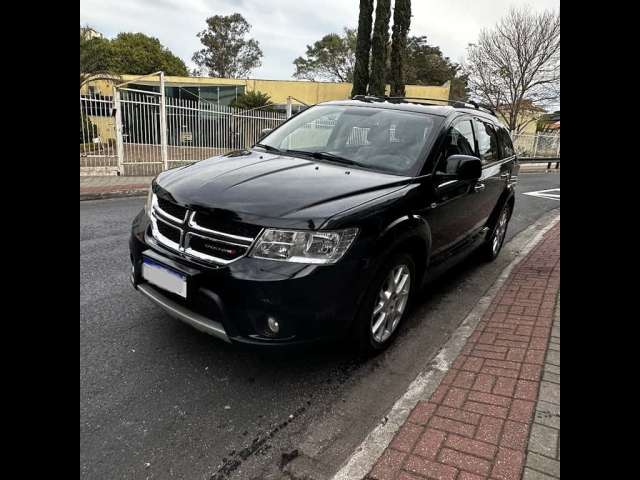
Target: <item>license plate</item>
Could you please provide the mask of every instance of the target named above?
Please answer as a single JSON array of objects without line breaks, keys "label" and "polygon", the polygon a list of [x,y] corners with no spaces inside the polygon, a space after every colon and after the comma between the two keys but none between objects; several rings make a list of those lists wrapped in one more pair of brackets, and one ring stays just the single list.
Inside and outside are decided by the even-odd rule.
[{"label": "license plate", "polygon": [[144,257],[142,267],[142,277],[150,283],[165,290],[178,295],[186,299],[187,297],[187,280],[186,276],[161,264]]}]

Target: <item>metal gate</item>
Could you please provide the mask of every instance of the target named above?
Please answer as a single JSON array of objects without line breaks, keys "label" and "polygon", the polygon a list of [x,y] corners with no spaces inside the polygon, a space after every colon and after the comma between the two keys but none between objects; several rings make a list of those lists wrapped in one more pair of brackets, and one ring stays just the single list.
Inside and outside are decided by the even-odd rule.
[{"label": "metal gate", "polygon": [[194,95],[192,100],[165,97],[164,75],[161,71],[150,75],[159,77],[159,92],[142,90],[128,87],[134,80],[115,86],[112,97],[81,96],[81,173],[96,175],[115,173],[128,176],[153,176],[164,170],[194,162],[253,145],[264,128],[274,128],[287,119],[285,112],[237,109],[208,102]]},{"label": "metal gate", "polygon": [[113,114],[114,105],[112,97],[102,96],[80,95],[80,159],[81,175],[106,175],[115,173],[118,169],[118,163],[115,121]]}]

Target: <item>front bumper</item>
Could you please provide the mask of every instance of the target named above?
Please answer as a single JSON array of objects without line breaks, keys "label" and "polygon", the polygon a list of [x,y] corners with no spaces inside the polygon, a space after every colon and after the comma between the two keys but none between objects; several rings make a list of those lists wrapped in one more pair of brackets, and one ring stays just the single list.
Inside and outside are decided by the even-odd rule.
[{"label": "front bumper", "polygon": [[[130,249],[132,264],[131,281],[134,287],[172,316],[202,331],[228,342],[256,345],[289,345],[336,337],[346,333],[357,310],[367,278],[366,261],[345,258],[335,264],[326,266],[297,264],[245,257],[224,266],[206,265],[185,257],[156,243],[148,234],[149,221],[145,213],[141,212],[134,221],[130,241]],[[141,269],[143,254],[188,276],[188,297],[184,299],[147,283],[141,275]],[[276,335],[267,327],[268,317],[274,317],[281,326]]]}]

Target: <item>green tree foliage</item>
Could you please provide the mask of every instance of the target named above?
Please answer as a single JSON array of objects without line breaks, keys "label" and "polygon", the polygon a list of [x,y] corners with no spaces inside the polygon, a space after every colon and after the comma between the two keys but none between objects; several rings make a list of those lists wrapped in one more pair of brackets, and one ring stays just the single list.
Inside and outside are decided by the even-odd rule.
[{"label": "green tree foliage", "polygon": [[309,80],[321,80],[343,82],[351,82],[353,78],[356,46],[356,30],[345,28],[342,35],[333,33],[326,35],[320,40],[315,42],[313,46],[307,45],[306,56],[296,58],[293,62],[296,68],[293,77]]},{"label": "green tree foliage", "polygon": [[373,9],[373,0],[360,0],[359,13],[359,17],[356,46],[355,59],[355,64],[353,74],[353,83],[352,96],[366,94],[369,81],[369,65],[371,42],[372,19]]},{"label": "green tree foliage", "polygon": [[[247,109],[255,109],[261,107],[268,107],[273,105],[270,96],[268,94],[257,91],[249,91],[239,96],[231,102],[231,106],[236,108]],[[261,110],[269,110],[269,108],[264,108]]]},{"label": "green tree foliage", "polygon": [[183,61],[172,53],[160,43],[158,39],[139,33],[122,33],[112,40],[98,37],[88,38],[81,30],[80,39],[80,85],[91,79],[118,79],[120,74],[126,74],[143,75],[162,70],[168,75],[176,75],[183,76],[189,74]]},{"label": "green tree foliage", "polygon": [[113,53],[110,47],[109,40],[102,38],[89,38],[81,28],[80,33],[80,87],[90,79],[111,78],[117,75],[113,70]]},{"label": "green tree foliage", "polygon": [[167,75],[184,76],[188,75],[187,67],[183,61],[160,43],[159,39],[140,33],[121,33],[114,39],[110,43],[112,51],[113,67],[116,73],[142,75],[162,70]]},{"label": "green tree foliage", "polygon": [[411,0],[395,0],[394,17],[394,21],[392,31],[392,40],[390,60],[390,96],[405,96],[404,63],[404,59],[407,49],[407,36],[409,31],[411,18]]},{"label": "green tree foliage", "polygon": [[385,94],[385,75],[387,64],[387,51],[389,39],[390,6],[391,0],[377,0],[375,20],[374,25],[371,46],[371,63],[369,83],[369,93],[373,95],[382,96]]},{"label": "green tree foliage", "polygon": [[197,34],[204,48],[194,53],[192,59],[199,67],[208,71],[209,76],[227,78],[244,78],[254,69],[260,66],[263,53],[259,46],[259,42],[251,38],[245,38],[252,27],[241,14],[236,13],[227,16],[217,15],[207,18],[207,29]]},{"label": "green tree foliage", "polygon": [[448,57],[444,57],[439,47],[428,45],[426,36],[410,36],[407,41],[407,47],[404,65],[405,84],[424,85],[441,85],[448,81],[451,81],[450,99],[457,100],[468,100],[467,75],[461,74],[461,66],[451,61]]}]

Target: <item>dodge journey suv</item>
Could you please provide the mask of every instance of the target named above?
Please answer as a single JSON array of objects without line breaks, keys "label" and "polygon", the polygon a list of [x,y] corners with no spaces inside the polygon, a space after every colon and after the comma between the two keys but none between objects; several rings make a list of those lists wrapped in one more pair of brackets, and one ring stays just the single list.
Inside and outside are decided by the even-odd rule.
[{"label": "dodge journey suv", "polygon": [[171,315],[224,341],[258,345],[285,345],[348,335],[361,351],[376,353],[391,344],[407,313],[407,306],[426,278],[436,275],[475,249],[490,261],[499,254],[514,204],[513,186],[519,168],[509,134],[491,111],[468,102],[437,105],[415,100],[359,96],[351,100],[327,102],[308,108],[264,135],[253,147],[163,172],[153,182],[146,205],[133,221],[130,245],[133,286]]}]

